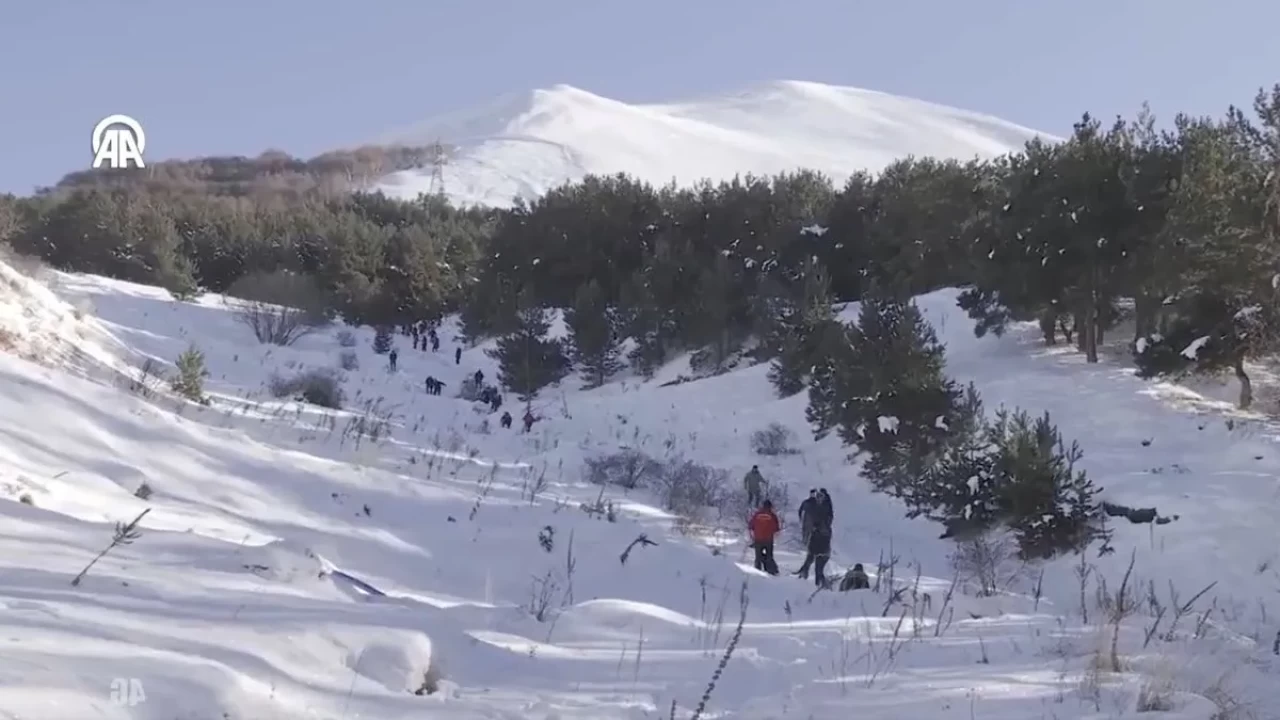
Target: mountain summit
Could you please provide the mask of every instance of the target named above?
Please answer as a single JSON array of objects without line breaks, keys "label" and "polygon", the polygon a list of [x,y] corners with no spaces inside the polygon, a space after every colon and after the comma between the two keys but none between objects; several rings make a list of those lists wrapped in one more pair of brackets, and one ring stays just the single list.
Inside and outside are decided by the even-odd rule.
[{"label": "mountain summit", "polygon": [[[869,90],[797,81],[774,81],[739,92],[671,103],[628,104],[564,84],[500,98],[482,107],[441,116],[379,138],[379,143],[429,144],[438,140],[456,148],[443,173],[447,193],[455,202],[508,206],[516,196],[531,198],[588,174],[626,173],[656,184],[727,179],[739,174],[769,175],[804,168],[822,171],[840,183],[857,170],[877,171],[893,161],[911,155],[964,159],[995,156],[1021,147],[1027,140],[1042,133],[990,116]],[[391,196],[410,197],[431,190],[431,169],[398,172],[385,178],[379,188]]]}]

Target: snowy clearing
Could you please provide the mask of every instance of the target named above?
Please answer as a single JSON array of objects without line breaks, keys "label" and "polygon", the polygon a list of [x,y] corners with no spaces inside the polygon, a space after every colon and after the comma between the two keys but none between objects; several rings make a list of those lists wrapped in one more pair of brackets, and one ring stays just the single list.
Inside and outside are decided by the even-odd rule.
[{"label": "snowy clearing", "polygon": [[[2,265],[0,328],[11,352],[0,354],[0,497],[5,531],[0,538],[1,717],[28,720],[338,718],[651,718],[690,717],[729,646],[733,647],[702,717],[765,718],[1095,719],[1137,716],[1191,720],[1280,717],[1280,659],[1271,653],[1280,609],[1280,444],[1267,423],[1186,411],[1175,402],[1187,389],[1143,382],[1118,365],[1087,366],[1072,352],[1040,348],[1033,328],[978,341],[950,290],[918,300],[948,349],[948,374],[977,384],[992,411],[1002,403],[1051,414],[1067,438],[1078,440],[1106,500],[1178,517],[1168,525],[1115,524],[1114,554],[1086,556],[1093,578],[1083,593],[1073,557],[1009,576],[1008,590],[980,599],[963,583],[951,597],[953,545],[926,521],[908,521],[895,501],[870,493],[834,439],[813,443],[803,418],[804,396],[776,400],[760,366],[667,386],[688,369],[675,362],[647,384],[629,378],[588,392],[571,379],[534,402],[542,419],[528,435],[498,427],[497,417],[453,395],[474,370],[497,375],[483,348],[468,348],[455,366],[453,328],[445,325],[440,353],[414,350],[398,335],[399,371],[391,374],[363,329],[347,349],[331,327],[284,348],[260,345],[217,297],[179,304],[157,289],[81,275],[43,273],[53,291]],[[661,458],[680,456],[727,470],[734,484],[753,463],[796,501],[811,487],[828,487],[835,505],[832,574],[863,562],[878,590],[814,593],[813,584],[788,575],[801,562],[793,531],[784,527],[777,579],[751,569],[736,509],[711,509],[696,521],[675,517],[647,494],[584,482],[583,462],[623,446]],[[357,352],[359,367],[345,372],[346,409],[338,412],[270,396],[270,376],[336,365],[342,350]],[[1133,556],[1135,594],[1184,603],[1213,582],[1165,640],[1171,615],[1149,639],[1153,616],[1146,602],[1113,630],[1096,602],[1098,577],[1114,592]],[[150,356],[166,369],[193,342],[206,354],[208,406],[178,400],[161,382],[139,391],[136,370]],[[755,456],[749,438],[772,422],[794,431],[795,452]],[[71,579],[145,509],[137,539],[110,550],[74,587]],[[1122,672],[1104,671],[1114,633]],[[428,374],[447,383],[441,397],[422,392]],[[892,554],[892,577],[874,568]]]}]

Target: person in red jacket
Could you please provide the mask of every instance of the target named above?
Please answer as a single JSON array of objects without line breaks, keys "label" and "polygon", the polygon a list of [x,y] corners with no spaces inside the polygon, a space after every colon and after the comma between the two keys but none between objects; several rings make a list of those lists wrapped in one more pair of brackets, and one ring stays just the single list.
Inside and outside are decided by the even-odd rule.
[{"label": "person in red jacket", "polygon": [[775,538],[781,527],[780,521],[773,509],[771,501],[765,499],[760,507],[748,521],[748,527],[751,533],[752,545],[755,551],[755,568],[773,575],[778,575],[778,568],[773,556]]}]

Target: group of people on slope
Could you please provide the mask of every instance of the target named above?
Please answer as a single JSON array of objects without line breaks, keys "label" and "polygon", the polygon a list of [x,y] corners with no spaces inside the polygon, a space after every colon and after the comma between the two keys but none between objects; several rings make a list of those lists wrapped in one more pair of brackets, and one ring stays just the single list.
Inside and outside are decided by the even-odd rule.
[{"label": "group of people on slope", "polygon": [[[826,488],[814,488],[799,506],[798,513],[806,555],[804,562],[793,574],[806,579],[812,567],[817,587],[826,587],[825,567],[830,560],[834,511],[831,498]],[[758,507],[748,521],[752,547],[755,552],[754,568],[773,575],[780,574],[774,557],[774,542],[783,525],[774,510],[772,501],[765,497],[767,484],[757,466],[753,466],[744,478],[744,485],[750,504]],[[857,564],[845,579],[850,587],[843,580],[841,590],[866,588],[867,580],[861,564]]]}]

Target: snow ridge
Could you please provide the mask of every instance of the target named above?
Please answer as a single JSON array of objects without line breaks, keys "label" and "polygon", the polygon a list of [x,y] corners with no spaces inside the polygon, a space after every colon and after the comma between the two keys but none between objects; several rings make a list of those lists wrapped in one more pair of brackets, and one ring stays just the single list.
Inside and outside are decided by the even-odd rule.
[{"label": "snow ridge", "polygon": [[[448,197],[457,203],[509,206],[515,197],[530,199],[587,174],[626,173],[655,184],[727,179],[739,174],[770,175],[800,169],[820,170],[840,184],[858,170],[877,171],[894,161],[909,156],[965,159],[996,156],[1021,147],[1028,139],[1046,134],[990,116],[875,91],[800,81],[774,81],[739,92],[671,103],[629,104],[565,85],[505,96],[479,108],[447,114],[378,138],[379,143],[429,144],[438,140],[458,148],[443,172]],[[384,178],[379,188],[391,196],[412,198],[431,189],[430,168],[398,172]]]}]

